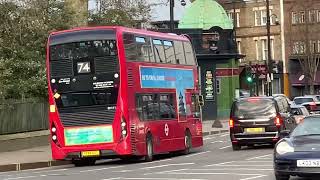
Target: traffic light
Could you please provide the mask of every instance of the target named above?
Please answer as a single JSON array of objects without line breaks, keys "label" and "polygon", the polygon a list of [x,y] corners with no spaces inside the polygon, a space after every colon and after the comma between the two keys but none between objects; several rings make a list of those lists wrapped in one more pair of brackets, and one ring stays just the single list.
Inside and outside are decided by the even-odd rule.
[{"label": "traffic light", "polygon": [[253,76],[252,72],[251,67],[247,67],[246,70],[246,81],[249,85],[250,84],[253,82]]},{"label": "traffic light", "polygon": [[248,83],[252,83],[253,82],[253,78],[251,76],[247,76],[246,79]]}]

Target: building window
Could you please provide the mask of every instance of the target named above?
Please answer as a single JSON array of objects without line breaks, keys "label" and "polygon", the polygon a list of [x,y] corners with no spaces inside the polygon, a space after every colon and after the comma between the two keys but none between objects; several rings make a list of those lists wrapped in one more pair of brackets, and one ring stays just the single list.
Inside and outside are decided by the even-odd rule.
[{"label": "building window", "polygon": [[297,20],[299,19],[297,13],[296,12],[292,12],[292,24],[296,24],[300,21]]},{"label": "building window", "polygon": [[294,42],[293,45],[293,54],[304,54],[305,52],[305,43],[301,41],[296,41],[298,42]]},{"label": "building window", "polygon": [[274,39],[271,39],[271,51],[272,59],[274,60],[275,59],[274,48]]},{"label": "building window", "polygon": [[320,10],[317,10],[317,22],[320,22]]},{"label": "building window", "polygon": [[259,11],[255,11],[255,26],[261,26],[261,12]]},{"label": "building window", "polygon": [[[229,10],[228,12],[228,16],[233,23],[235,22],[235,26],[236,27],[240,27],[240,9],[236,9],[235,11],[236,11],[234,14],[234,10]],[[236,19],[234,22],[234,18],[236,18]]]},{"label": "building window", "polygon": [[238,53],[241,54],[241,41],[239,40],[237,40],[237,45]]},{"label": "building window", "polygon": [[259,56],[259,49],[258,40],[255,40],[256,50],[256,60],[258,61],[260,59]]},{"label": "building window", "polygon": [[315,23],[317,20],[317,10],[310,10],[309,13],[309,22],[311,23]]},{"label": "building window", "polygon": [[221,80],[222,79],[218,78],[216,80],[216,90],[217,94],[221,94]]},{"label": "building window", "polygon": [[317,41],[310,41],[310,52],[312,53],[316,53],[317,51]]},{"label": "building window", "polygon": [[267,40],[266,39],[262,39],[261,41],[262,45],[262,60],[264,60],[264,61],[268,59],[268,47]]},{"label": "building window", "polygon": [[300,11],[300,21],[298,22],[302,23],[305,23],[305,11]]},{"label": "building window", "polygon": [[318,40],[317,52],[320,53],[320,40]]},{"label": "building window", "polygon": [[[255,19],[255,26],[265,26],[267,23],[267,14],[266,9],[262,9],[264,10],[256,10],[254,11]],[[276,23],[270,19],[270,24],[273,25]],[[272,10],[270,10],[270,15],[272,14]]]}]

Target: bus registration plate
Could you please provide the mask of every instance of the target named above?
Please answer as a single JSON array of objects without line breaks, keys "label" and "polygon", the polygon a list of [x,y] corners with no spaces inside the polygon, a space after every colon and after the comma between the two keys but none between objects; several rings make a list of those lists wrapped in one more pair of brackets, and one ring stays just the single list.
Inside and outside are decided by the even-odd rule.
[{"label": "bus registration plate", "polygon": [[81,156],[84,157],[96,157],[100,156],[100,151],[83,151],[82,153],[81,151]]}]

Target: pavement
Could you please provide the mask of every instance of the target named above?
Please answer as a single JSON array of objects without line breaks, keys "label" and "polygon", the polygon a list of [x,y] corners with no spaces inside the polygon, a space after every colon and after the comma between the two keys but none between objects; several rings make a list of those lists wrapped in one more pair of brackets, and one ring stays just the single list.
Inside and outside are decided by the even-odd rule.
[{"label": "pavement", "polygon": [[[56,166],[67,165],[71,163],[68,161],[56,161],[52,160],[51,155],[51,150],[49,144],[49,130],[41,131],[8,135],[0,135],[0,172],[13,171],[20,171],[29,169],[46,168]],[[218,128],[212,126],[214,123],[213,119],[212,121],[203,121],[203,135],[206,136],[214,135],[228,132],[228,120],[220,120],[222,126]]]},{"label": "pavement", "polygon": [[[228,132],[224,133],[208,135],[204,137],[204,146],[193,150],[189,155],[183,155],[179,156],[167,155],[156,156],[156,160],[152,162],[142,162],[144,161],[130,162],[122,161],[117,159],[100,161],[94,166],[80,167],[75,167],[71,165],[60,166],[43,169],[39,169],[0,173],[0,180],[57,180],[67,180],[71,179],[84,180],[90,179],[91,180],[274,180],[273,165],[273,150],[271,146],[244,147],[239,151],[233,151],[231,145]],[[297,180],[301,178],[294,177],[290,180]]]}]

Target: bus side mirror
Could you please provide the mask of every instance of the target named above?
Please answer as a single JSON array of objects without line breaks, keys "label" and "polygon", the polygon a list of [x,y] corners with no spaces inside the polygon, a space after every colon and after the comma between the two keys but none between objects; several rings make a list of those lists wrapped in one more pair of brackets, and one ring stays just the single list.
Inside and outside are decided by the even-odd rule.
[{"label": "bus side mirror", "polygon": [[200,106],[204,106],[204,100],[202,95],[199,95],[198,98],[198,102]]}]

